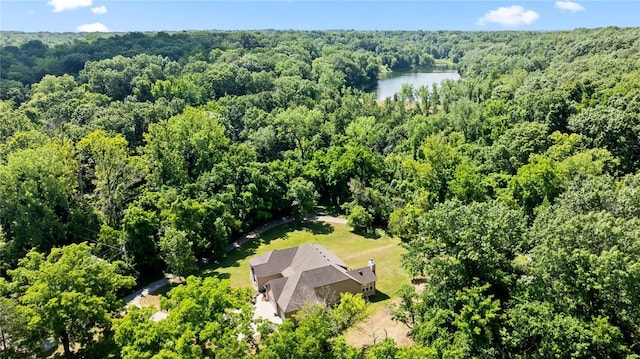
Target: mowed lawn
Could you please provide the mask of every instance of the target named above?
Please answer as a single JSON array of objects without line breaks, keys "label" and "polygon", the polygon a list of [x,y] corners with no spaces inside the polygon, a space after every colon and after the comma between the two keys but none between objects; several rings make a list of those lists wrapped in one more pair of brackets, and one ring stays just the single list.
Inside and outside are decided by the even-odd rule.
[{"label": "mowed lawn", "polygon": [[402,284],[410,283],[409,275],[402,269],[400,261],[403,250],[398,239],[387,236],[379,231],[377,238],[368,238],[351,232],[350,228],[343,224],[326,223],[315,222],[290,223],[271,229],[240,248],[228,254],[227,257],[203,270],[203,276],[211,275],[230,280],[232,285],[236,287],[253,288],[249,275],[249,259],[256,255],[275,249],[282,249],[299,245],[308,242],[312,242],[323,246],[337,255],[351,268],[358,268],[366,266],[369,259],[373,258],[376,263],[376,271],[378,278],[377,287],[377,294],[369,299],[373,303],[371,310],[376,311],[379,307],[389,304],[390,300]]}]

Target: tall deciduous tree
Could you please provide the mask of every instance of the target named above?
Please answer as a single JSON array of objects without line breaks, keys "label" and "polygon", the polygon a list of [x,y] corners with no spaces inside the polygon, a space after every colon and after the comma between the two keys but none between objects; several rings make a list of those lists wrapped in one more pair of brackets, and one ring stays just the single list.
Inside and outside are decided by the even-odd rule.
[{"label": "tall deciduous tree", "polygon": [[141,275],[154,275],[161,267],[157,245],[157,241],[160,229],[160,220],[156,213],[142,209],[138,206],[130,206],[125,212],[122,224],[123,230],[123,247],[125,251],[126,259],[139,271]]},{"label": "tall deciduous tree", "polygon": [[171,290],[162,302],[162,307],[170,312],[168,317],[158,322],[150,321],[153,312],[145,309],[130,308],[128,314],[114,323],[115,339],[122,349],[121,353],[124,359],[157,357],[170,358],[243,358],[249,353],[250,347],[247,339],[255,334],[250,326],[252,314],[249,305],[249,291],[232,288],[227,280],[220,280],[216,278],[201,278],[190,276],[186,283]]},{"label": "tall deciduous tree", "polygon": [[297,156],[302,159],[307,159],[314,149],[314,142],[318,141],[317,137],[323,123],[323,114],[317,110],[310,110],[302,105],[293,109],[287,110],[277,115],[275,119],[275,123],[283,138],[287,139],[293,145],[285,147],[294,149]]},{"label": "tall deciduous tree", "polygon": [[560,206],[549,210],[537,219],[531,231],[532,240],[538,244],[532,252],[533,260],[528,266],[527,274],[531,275],[531,281],[521,289],[535,299],[552,303],[555,310],[580,319],[590,321],[597,317],[606,317],[608,322],[618,328],[622,333],[627,343],[632,343],[640,331],[640,294],[636,285],[640,279],[640,221],[636,218],[616,218],[608,212],[591,212],[584,214],[578,214]]},{"label": "tall deciduous tree", "polygon": [[33,250],[19,261],[19,267],[9,272],[19,298],[19,303],[27,309],[29,320],[28,329],[39,330],[55,337],[62,342],[66,359],[72,357],[71,344],[76,343],[83,345],[89,344],[97,333],[110,330],[111,314],[122,306],[116,295],[120,289],[134,286],[134,278],[120,274],[120,266],[118,262],[110,263],[92,254],[91,247],[85,243],[70,245],[66,247],[53,249],[47,257]]},{"label": "tall deciduous tree", "polygon": [[218,115],[212,112],[188,108],[181,114],[173,117],[166,121],[150,125],[148,134],[145,136],[147,143],[144,150],[148,162],[151,167],[151,181],[153,185],[159,186],[164,184],[168,185],[179,186],[195,181],[200,175],[209,170],[219,161],[229,142],[224,133],[224,128],[218,120]]},{"label": "tall deciduous tree", "polygon": [[196,260],[192,248],[192,243],[188,240],[186,232],[169,227],[159,241],[159,249],[162,257],[172,272],[178,275],[185,275],[196,268]]},{"label": "tall deciduous tree", "polygon": [[509,186],[514,198],[521,204],[527,214],[532,216],[536,207],[544,203],[550,203],[563,191],[563,184],[556,163],[547,157],[540,155],[536,155],[531,158],[531,162],[519,168],[516,176],[512,177]]},{"label": "tall deciduous tree", "polygon": [[[293,321],[287,319],[273,334],[262,341],[262,349],[257,357],[266,359],[289,358],[307,358],[311,359],[322,358],[332,358],[331,347],[338,335],[347,328],[362,317],[365,311],[365,303],[361,295],[342,294],[340,304],[333,309],[327,308],[323,305],[318,303],[305,305],[296,315],[297,326]],[[345,348],[346,344],[342,343],[338,339],[338,345],[342,354],[352,352]]]},{"label": "tall deciduous tree", "polygon": [[462,204],[458,201],[446,201],[425,214],[421,222],[421,231],[416,238],[409,242],[409,247],[416,246],[423,248],[424,254],[429,260],[425,262],[425,274],[429,276],[432,288],[443,294],[470,285],[476,277],[481,280],[481,284],[490,283],[493,291],[503,297],[507,295],[509,286],[515,283],[511,261],[524,244],[523,235],[527,224],[520,212],[509,208],[504,204],[497,202]]},{"label": "tall deciduous tree", "polygon": [[286,195],[287,199],[291,200],[294,214],[300,218],[304,217],[307,213],[312,213],[315,209],[318,197],[318,194],[312,182],[300,177],[296,177],[291,181]]},{"label": "tall deciduous tree", "polygon": [[493,166],[496,170],[500,170],[510,174],[515,174],[518,169],[529,161],[529,155],[543,153],[550,144],[548,137],[549,127],[545,124],[534,122],[525,122],[516,125],[501,135],[491,147],[490,158]]},{"label": "tall deciduous tree", "polygon": [[140,184],[146,173],[145,166],[140,157],[128,155],[127,141],[120,135],[113,137],[107,136],[105,132],[100,130],[91,133],[82,139],[77,146],[80,152],[85,171],[91,174],[90,178],[94,188],[96,208],[104,215],[107,224],[114,227],[122,218],[124,209],[135,194],[135,187]]},{"label": "tall deciduous tree", "polygon": [[631,112],[627,112],[614,108],[602,106],[598,106],[594,108],[588,108],[569,118],[569,128],[583,135],[593,147],[604,147],[621,160],[621,167],[627,174],[639,168],[638,163],[640,159],[640,116]]},{"label": "tall deciduous tree", "polygon": [[36,346],[31,339],[27,330],[28,321],[16,300],[5,297],[0,297],[0,340],[2,344],[2,351],[0,351],[0,357],[5,358],[9,358],[13,356],[17,357],[19,352],[23,354],[34,351],[33,348]]},{"label": "tall deciduous tree", "polygon": [[433,135],[428,137],[420,147],[421,153],[419,154],[430,167],[436,177],[434,183],[432,184],[433,188],[428,188],[435,194],[437,194],[439,201],[445,201],[448,190],[448,183],[455,178],[456,168],[462,159],[459,147],[465,141],[460,133],[453,133],[446,137],[442,134]]},{"label": "tall deciduous tree", "polygon": [[7,100],[0,100],[0,141],[4,142],[8,138],[18,131],[25,131],[32,128],[34,126],[23,113],[14,110],[14,102]]},{"label": "tall deciduous tree", "polygon": [[69,241],[70,224],[73,219],[74,201],[78,186],[77,176],[78,170],[71,144],[66,141],[51,141],[40,146],[36,145],[32,148],[19,149],[10,153],[5,164],[0,164],[0,222],[3,226],[7,236],[7,247],[14,264],[25,251],[34,247],[42,251],[48,251],[52,247]]}]

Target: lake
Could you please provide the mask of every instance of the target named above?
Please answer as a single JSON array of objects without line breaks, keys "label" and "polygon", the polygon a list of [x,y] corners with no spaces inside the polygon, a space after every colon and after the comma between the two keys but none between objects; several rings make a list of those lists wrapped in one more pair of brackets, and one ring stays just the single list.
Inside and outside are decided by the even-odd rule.
[{"label": "lake", "polygon": [[430,89],[431,89],[433,83],[439,84],[442,80],[449,79],[456,80],[460,79],[460,76],[456,70],[432,70],[428,72],[422,71],[392,72],[381,74],[378,81],[378,85],[375,89],[377,99],[383,100],[387,97],[393,97],[396,93],[400,91],[402,84],[408,83],[413,85],[414,89],[416,89],[423,85]]}]

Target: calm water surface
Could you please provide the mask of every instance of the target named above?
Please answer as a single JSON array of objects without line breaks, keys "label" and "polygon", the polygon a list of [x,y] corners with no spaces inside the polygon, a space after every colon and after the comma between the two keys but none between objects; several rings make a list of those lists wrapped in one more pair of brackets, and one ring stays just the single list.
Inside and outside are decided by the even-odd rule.
[{"label": "calm water surface", "polygon": [[376,88],[376,99],[383,100],[387,97],[393,97],[396,93],[400,91],[402,84],[408,83],[413,85],[414,90],[423,85],[430,89],[431,89],[433,83],[439,84],[442,80],[449,79],[456,80],[460,79],[460,76],[456,70],[433,70],[429,72],[394,72],[386,73],[381,75]]}]

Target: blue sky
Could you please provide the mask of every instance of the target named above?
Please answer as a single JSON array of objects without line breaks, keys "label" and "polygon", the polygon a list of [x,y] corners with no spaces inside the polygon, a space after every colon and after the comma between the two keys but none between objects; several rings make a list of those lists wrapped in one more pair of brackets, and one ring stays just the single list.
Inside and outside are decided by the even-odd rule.
[{"label": "blue sky", "polygon": [[0,30],[65,32],[86,31],[168,31],[218,29],[226,30],[249,29],[281,29],[314,30],[339,29],[374,30],[561,30],[583,27],[588,28],[610,26],[631,27],[640,26],[640,0],[612,1],[491,1],[484,0],[468,1],[439,1],[425,0],[403,1],[309,1],[289,0],[238,1],[202,0],[197,1],[145,0],[132,1],[114,0],[0,0]]}]

